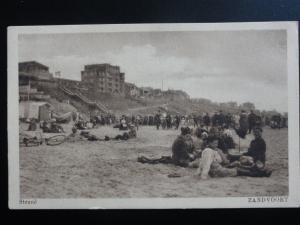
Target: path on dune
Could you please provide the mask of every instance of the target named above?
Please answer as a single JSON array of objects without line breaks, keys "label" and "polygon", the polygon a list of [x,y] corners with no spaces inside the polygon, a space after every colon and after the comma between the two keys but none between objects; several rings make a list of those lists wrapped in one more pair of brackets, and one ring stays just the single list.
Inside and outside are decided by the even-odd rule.
[{"label": "path on dune", "polygon": [[150,109],[157,108],[162,108],[167,107],[168,104],[167,103],[163,104],[154,105],[139,107],[133,108],[129,108],[128,110],[129,112],[133,112],[137,111]]}]

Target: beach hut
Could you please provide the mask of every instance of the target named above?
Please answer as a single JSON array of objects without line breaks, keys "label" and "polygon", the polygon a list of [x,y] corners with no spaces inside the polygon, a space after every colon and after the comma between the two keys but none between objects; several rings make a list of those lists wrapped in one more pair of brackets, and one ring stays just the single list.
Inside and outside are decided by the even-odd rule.
[{"label": "beach hut", "polygon": [[43,121],[51,119],[51,111],[53,107],[48,103],[46,102],[34,102],[30,101],[28,102],[20,102],[19,105],[19,117],[22,118],[34,118],[39,120],[40,121],[45,120]]}]

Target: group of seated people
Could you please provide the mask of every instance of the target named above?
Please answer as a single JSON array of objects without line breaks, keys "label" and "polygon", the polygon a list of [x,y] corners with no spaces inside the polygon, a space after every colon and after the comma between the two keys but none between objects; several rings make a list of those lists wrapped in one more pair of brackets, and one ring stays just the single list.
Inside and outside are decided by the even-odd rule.
[{"label": "group of seated people", "polygon": [[74,123],[74,127],[77,129],[82,130],[91,129],[95,127],[96,125],[93,123],[89,121],[85,121],[84,119],[79,117],[79,119],[77,119]]},{"label": "group of seated people", "polygon": [[238,158],[229,157],[228,149],[234,148],[235,144],[230,136],[228,129],[223,129],[223,133],[220,136],[218,129],[211,132],[208,132],[204,130],[199,130],[195,132],[196,137],[192,134],[192,130],[187,127],[181,128],[181,133],[174,142],[172,146],[172,160],[174,164],[180,166],[197,168],[197,174],[203,179],[207,179],[209,176],[214,177],[228,177],[241,176],[264,177],[269,177],[272,172],[265,166],[266,158],[266,144],[262,137],[262,129],[259,127],[254,128],[254,140],[251,141],[249,148],[247,152],[238,156]]},{"label": "group of seated people", "polygon": [[58,124],[54,121],[50,120],[51,121],[41,121],[40,123],[40,127],[44,133],[65,133],[65,132],[62,126]]},{"label": "group of seated people", "polygon": [[[121,134],[119,134],[114,137],[110,137],[106,135],[105,136],[103,139],[96,136],[92,134],[91,135],[89,131],[81,131],[80,135],[81,135],[86,138],[90,141],[101,141],[118,140],[127,140],[129,139],[136,138],[137,134],[136,130],[134,125],[130,124],[128,126],[128,131],[124,132]],[[77,131],[76,127],[75,129],[72,129],[73,134],[74,136]]]},{"label": "group of seated people", "polygon": [[114,126],[114,128],[119,128],[119,130],[128,130],[129,126],[127,125],[129,125],[128,121],[127,121],[125,116],[123,115],[120,120],[120,123]]}]

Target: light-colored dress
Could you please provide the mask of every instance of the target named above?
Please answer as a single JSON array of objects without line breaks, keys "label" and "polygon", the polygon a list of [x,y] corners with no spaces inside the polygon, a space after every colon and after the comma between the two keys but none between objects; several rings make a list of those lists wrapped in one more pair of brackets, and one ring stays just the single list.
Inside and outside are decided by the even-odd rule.
[{"label": "light-colored dress", "polygon": [[201,177],[201,179],[207,179],[209,174],[213,177],[221,177],[236,176],[237,172],[236,168],[226,168],[222,166],[222,163],[227,163],[224,155],[221,150],[214,150],[210,148],[205,148],[202,153],[202,155],[199,166],[198,173]]}]

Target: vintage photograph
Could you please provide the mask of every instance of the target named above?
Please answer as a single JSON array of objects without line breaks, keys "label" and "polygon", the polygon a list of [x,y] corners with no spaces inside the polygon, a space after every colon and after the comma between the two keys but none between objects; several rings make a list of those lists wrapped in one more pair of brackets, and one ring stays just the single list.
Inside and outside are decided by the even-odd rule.
[{"label": "vintage photograph", "polygon": [[[82,26],[53,29],[45,27],[30,30],[25,27],[15,30],[16,50],[9,65],[15,66],[10,76],[14,77],[16,90],[13,109],[15,125],[14,150],[10,149],[10,178],[13,169],[18,183],[13,185],[14,198],[21,207],[33,207],[43,200],[57,200],[104,199],[108,200],[123,199],[171,200],[176,199],[194,200],[238,197],[245,199],[244,206],[250,201],[262,201],[283,204],[294,190],[294,182],[299,182],[299,171],[291,170],[292,166],[299,169],[298,104],[297,100],[298,90],[288,84],[298,81],[297,65],[289,63],[291,48],[298,53],[298,46],[290,47],[288,28],[298,28],[296,23],[266,23],[260,28],[260,23],[251,23],[248,30],[247,24],[236,26],[219,25],[219,29],[199,24],[187,26],[149,25],[141,26],[128,25],[110,26],[88,26],[88,30]],[[215,207],[231,207],[215,202]],[[13,155],[17,165],[12,165]],[[173,207],[185,207],[177,203]]]}]

